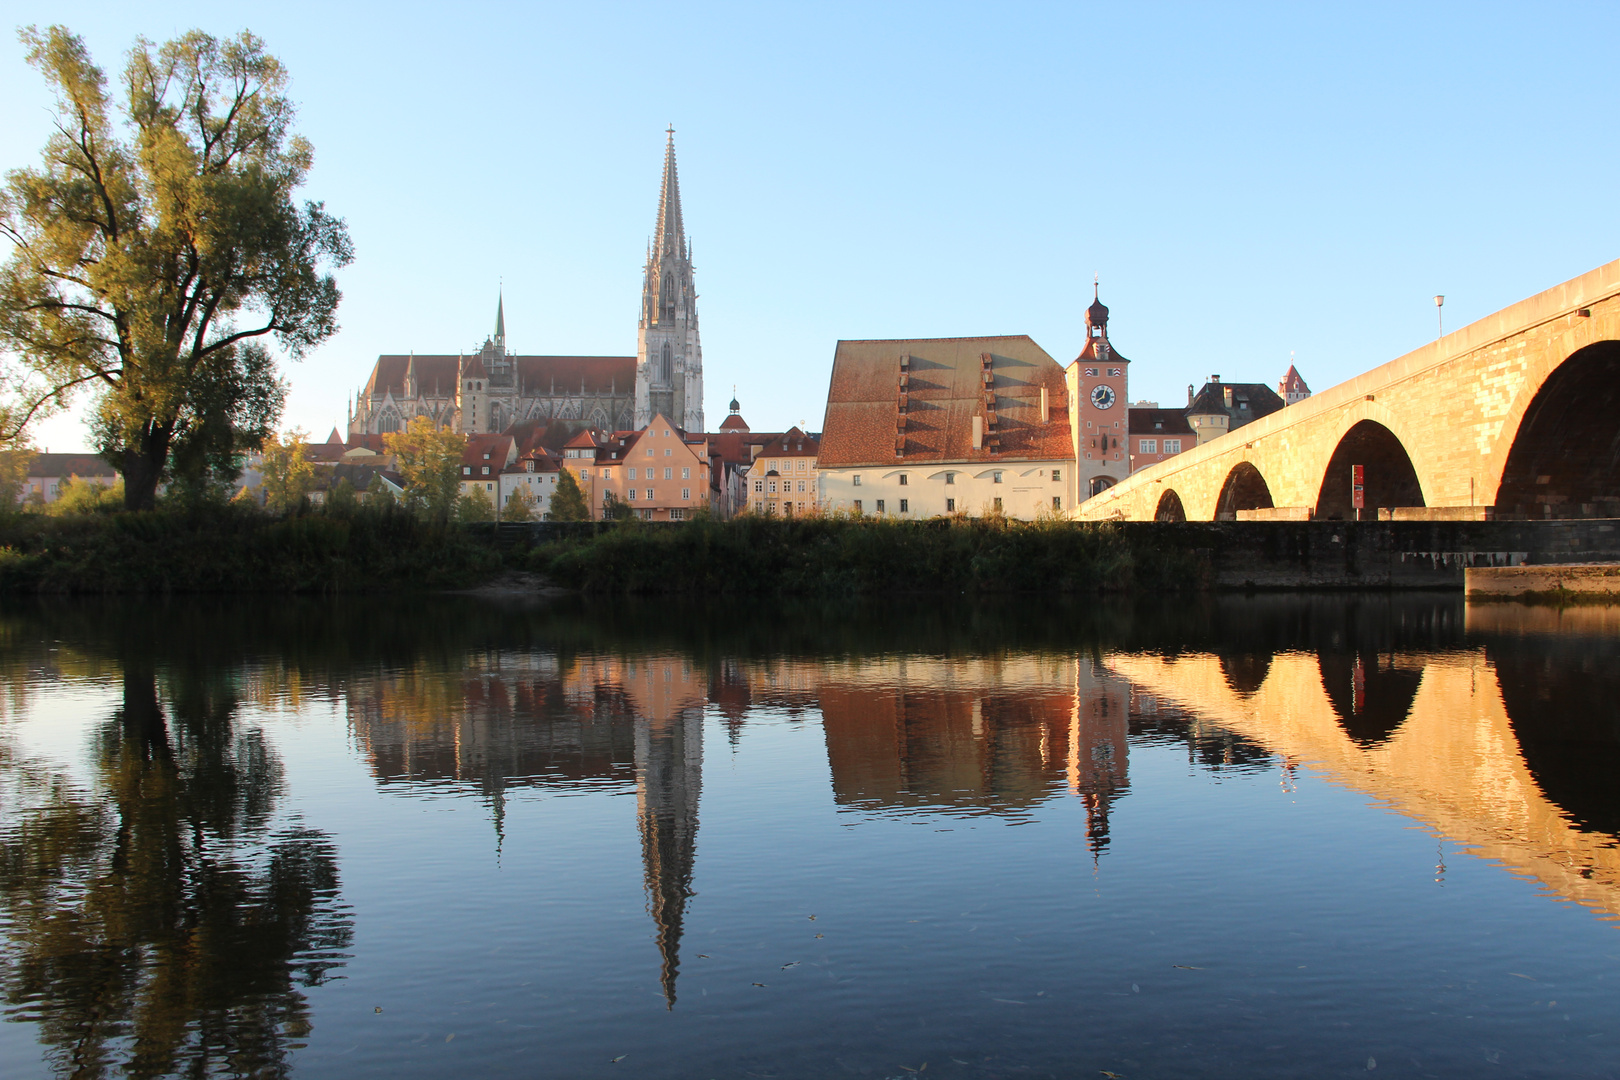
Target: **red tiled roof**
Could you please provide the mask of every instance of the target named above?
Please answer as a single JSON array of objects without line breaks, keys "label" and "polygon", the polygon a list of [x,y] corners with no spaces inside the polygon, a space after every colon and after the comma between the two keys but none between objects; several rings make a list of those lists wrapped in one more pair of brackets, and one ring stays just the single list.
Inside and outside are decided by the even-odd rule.
[{"label": "red tiled roof", "polygon": [[730,414],[720,426],[721,432],[740,430],[744,432],[748,431],[748,425],[739,414]]},{"label": "red tiled roof", "polygon": [[[509,435],[501,434],[469,434],[462,458],[462,465],[490,465],[495,472],[505,465],[511,453],[515,448],[513,439]],[[485,454],[490,455],[486,460]]]},{"label": "red tiled roof", "polygon": [[[953,461],[1060,460],[1074,457],[1067,416],[1067,395],[1063,370],[1027,335],[971,338],[840,341],[836,349],[819,458],[820,467],[890,464],[901,461]],[[988,444],[978,450],[972,448],[973,416],[987,416],[983,357],[989,356],[996,424],[985,429],[999,434],[999,453]],[[909,356],[904,414],[900,410],[900,357]],[[1038,417],[1041,388],[1047,389],[1048,417]]]},{"label": "red tiled roof", "polygon": [[[635,357],[545,356],[513,356],[521,394],[532,396],[578,393],[581,386],[589,394],[633,394],[635,378]],[[450,397],[456,393],[462,358],[454,355],[402,355],[386,354],[379,356],[365,387],[366,397],[381,397],[386,391],[398,399],[404,398],[404,378],[408,362],[413,364],[420,393],[430,397]]]},{"label": "red tiled roof", "polygon": [[359,434],[350,436],[345,445],[349,451],[359,447],[363,447],[379,454],[386,453],[386,448],[382,434]]},{"label": "red tiled roof", "polygon": [[342,443],[305,444],[305,458],[311,462],[324,463],[334,463],[340,461],[345,449]]},{"label": "red tiled roof", "polygon": [[30,460],[27,475],[31,478],[52,478],[74,476],[85,478],[91,477],[112,478],[117,475],[116,468],[98,455],[87,453],[38,453]]},{"label": "red tiled roof", "polygon": [[564,444],[565,448],[584,448],[589,447],[593,448],[599,446],[599,434],[593,430],[587,429],[581,431],[570,439]]},{"label": "red tiled roof", "polygon": [[1291,365],[1279,386],[1279,393],[1285,396],[1290,393],[1299,393],[1310,394],[1309,388],[1295,366]]}]

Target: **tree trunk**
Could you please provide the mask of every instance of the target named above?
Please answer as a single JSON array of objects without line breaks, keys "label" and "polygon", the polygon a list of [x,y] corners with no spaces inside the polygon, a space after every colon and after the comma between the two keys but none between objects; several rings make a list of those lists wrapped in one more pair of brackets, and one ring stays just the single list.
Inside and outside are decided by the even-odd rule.
[{"label": "tree trunk", "polygon": [[129,447],[120,456],[122,460],[126,510],[149,510],[155,507],[156,490],[167,462],[170,437],[169,431],[149,429],[138,441],[137,445]]}]

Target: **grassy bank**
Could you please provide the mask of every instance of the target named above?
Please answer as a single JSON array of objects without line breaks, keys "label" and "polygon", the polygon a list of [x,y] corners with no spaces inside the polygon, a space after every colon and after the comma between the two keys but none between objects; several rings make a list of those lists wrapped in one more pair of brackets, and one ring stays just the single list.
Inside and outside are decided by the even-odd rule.
[{"label": "grassy bank", "polygon": [[93,593],[272,592],[328,593],[408,588],[450,588],[474,583],[502,570],[501,556],[490,543],[455,525],[434,525],[392,508],[340,514],[311,513],[275,519],[249,507],[207,506],[194,509],[56,517],[37,514],[10,514],[0,517],[0,591]]},{"label": "grassy bank", "polygon": [[678,526],[643,527],[634,522],[590,535],[580,534],[538,545],[529,555],[529,566],[558,582],[592,593],[657,593],[694,595],[771,594],[838,596],[906,592],[1073,593],[1143,589],[1197,590],[1208,585],[1207,561],[1194,552],[1113,526],[1056,521],[1028,523],[1002,520],[782,519],[748,516],[732,521],[697,520]]}]

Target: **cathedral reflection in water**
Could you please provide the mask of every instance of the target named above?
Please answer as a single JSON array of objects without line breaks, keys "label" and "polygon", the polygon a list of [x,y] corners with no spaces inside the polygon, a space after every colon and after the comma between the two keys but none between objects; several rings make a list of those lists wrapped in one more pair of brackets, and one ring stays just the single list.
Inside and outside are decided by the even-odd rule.
[{"label": "cathedral reflection in water", "polygon": [[402,792],[437,789],[479,795],[490,807],[498,846],[504,831],[506,800],[524,789],[617,789],[636,794],[645,894],[660,958],[662,992],[671,1009],[676,1001],[682,927],[694,889],[706,721],[735,743],[760,713],[822,722],[834,804],[845,812],[873,817],[1028,819],[1055,799],[1078,798],[1083,805],[1085,859],[1099,861],[1108,851],[1110,815],[1128,791],[1131,747],[1180,745],[1199,769],[1281,769],[1285,785],[1303,767],[1385,803],[1475,853],[1537,879],[1555,896],[1620,915],[1620,857],[1612,799],[1593,773],[1620,763],[1612,715],[1619,684],[1612,629],[1534,625],[1535,617],[1480,610],[1463,627],[1425,628],[1421,643],[1393,634],[1296,633],[1249,652],[1143,650],[1075,655],[1036,652],[963,656],[694,658],[670,653],[562,658],[546,653],[478,653],[458,667],[417,666],[351,682],[346,696],[350,724],[378,784]]}]

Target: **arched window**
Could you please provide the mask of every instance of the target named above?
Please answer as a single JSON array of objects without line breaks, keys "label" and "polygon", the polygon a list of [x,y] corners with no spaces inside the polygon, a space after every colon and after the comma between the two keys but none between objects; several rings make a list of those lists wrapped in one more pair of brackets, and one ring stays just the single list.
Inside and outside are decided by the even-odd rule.
[{"label": "arched window", "polygon": [[671,275],[665,274],[663,280],[661,294],[661,306],[665,317],[673,317],[675,305],[675,301],[673,280]]},{"label": "arched window", "polygon": [[660,379],[666,385],[671,381],[672,371],[672,352],[670,344],[666,342],[662,347],[660,367]]}]

